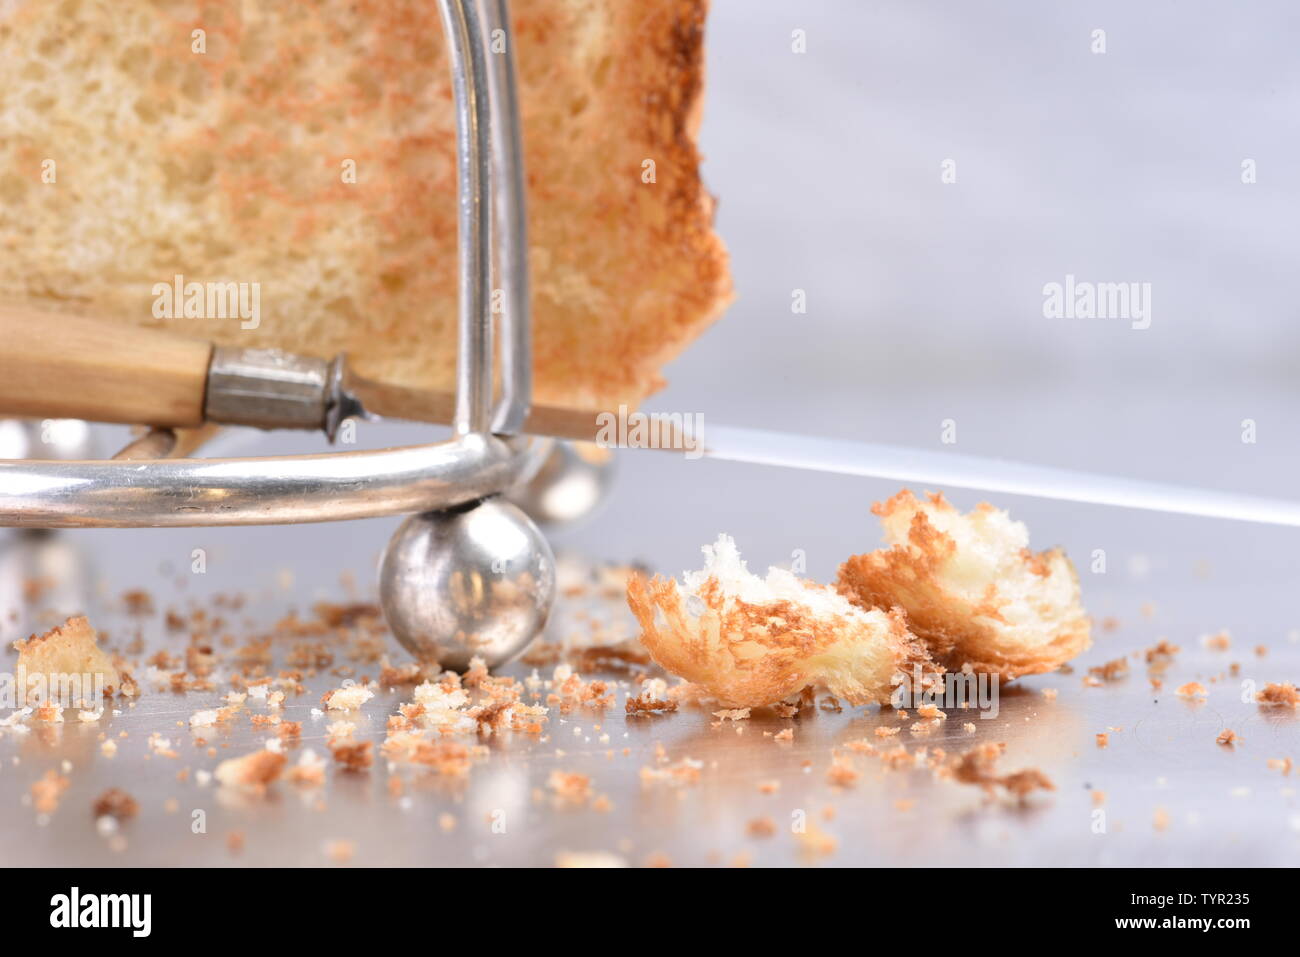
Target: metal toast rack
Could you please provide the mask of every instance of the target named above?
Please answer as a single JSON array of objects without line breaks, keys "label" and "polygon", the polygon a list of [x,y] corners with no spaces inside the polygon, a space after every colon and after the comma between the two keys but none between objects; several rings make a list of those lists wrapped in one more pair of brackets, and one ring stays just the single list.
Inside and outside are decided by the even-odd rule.
[{"label": "metal toast rack", "polygon": [[[454,437],[442,443],[387,449],[279,457],[192,459],[41,460],[0,462],[0,524],[21,527],[178,527],[326,522],[410,513],[389,543],[380,568],[380,593],[384,611],[395,636],[417,657],[462,670],[474,655],[495,666],[519,653],[543,629],[555,595],[555,561],[547,541],[529,515],[501,496],[539,467],[539,443],[519,433],[531,401],[531,350],[521,138],[506,0],[438,0],[450,52],[457,131],[459,299]],[[265,421],[296,415],[294,377],[303,370],[276,369],[274,361],[240,362],[237,349],[223,377],[211,379],[207,403],[247,401],[253,395]],[[495,325],[490,307],[493,287],[504,290],[504,311]],[[347,408],[325,409],[326,420],[337,422]],[[339,364],[323,363],[312,375],[331,375]]]}]

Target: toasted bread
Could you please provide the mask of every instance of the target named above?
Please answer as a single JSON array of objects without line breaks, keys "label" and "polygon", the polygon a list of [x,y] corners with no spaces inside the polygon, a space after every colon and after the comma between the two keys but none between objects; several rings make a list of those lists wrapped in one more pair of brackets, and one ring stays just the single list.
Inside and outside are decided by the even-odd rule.
[{"label": "toasted bread", "polygon": [[[40,675],[45,682],[51,697],[59,697],[65,689],[77,691],[80,699],[90,701],[93,697],[93,687],[84,687],[78,682],[86,676],[102,681],[102,692],[111,695],[122,689],[122,678],[108,656],[97,644],[97,634],[84,616],[75,616],[40,636],[33,635],[26,640],[13,642],[18,654],[17,666],[25,673],[28,680]],[[26,695],[28,688],[22,688],[22,693]]]},{"label": "toasted bread", "polygon": [[1081,605],[1078,575],[1065,553],[1056,549],[1034,554],[1028,548],[1028,532],[1022,523],[1012,521],[1006,512],[983,503],[964,516],[937,493],[922,501],[905,489],[886,502],[872,506],[881,519],[889,547],[848,559],[839,569],[837,587],[841,593],[863,608],[903,608],[910,629],[928,645],[934,657],[952,671],[966,666],[1007,679],[1054,670],[1090,646],[1090,622]]},{"label": "toasted bread", "polygon": [[764,579],[748,571],[731,538],[722,535],[714,546],[704,546],[705,570],[688,574],[683,584],[656,576],[652,581],[634,573],[628,584],[628,602],[642,629],[641,639],[653,659],[666,670],[687,680],[726,706],[744,708],[774,704],[807,688],[827,691],[852,705],[889,702],[898,676],[918,666],[925,675],[935,672],[923,645],[908,631],[901,614],[859,609],[830,588],[802,579],[783,569],[772,568]]},{"label": "toasted bread", "polygon": [[[331,0],[310,4],[225,0],[15,0],[0,11],[0,302],[87,314],[127,323],[167,327],[227,345],[282,348],[326,357],[345,350],[360,373],[402,385],[451,389],[455,364],[457,279],[454,126],[447,48],[434,4],[423,0]],[[701,186],[695,137],[700,117],[706,0],[515,0],[511,3],[524,135],[534,327],[535,398],[584,408],[633,404],[662,384],[659,369],[720,313],[731,293],[725,250],[711,227],[714,202]],[[186,283],[257,283],[259,319],[169,316],[160,289],[180,275]]]}]

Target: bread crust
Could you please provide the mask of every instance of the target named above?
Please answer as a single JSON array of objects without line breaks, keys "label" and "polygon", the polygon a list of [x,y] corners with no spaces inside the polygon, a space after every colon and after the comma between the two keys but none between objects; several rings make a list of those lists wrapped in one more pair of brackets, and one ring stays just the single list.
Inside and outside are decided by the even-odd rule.
[{"label": "bread crust", "polygon": [[[934,514],[960,515],[938,492],[922,503],[906,488],[884,503],[875,503],[871,509],[889,526],[889,519],[907,518],[905,541],[897,541],[890,547],[851,557],[840,566],[836,583],[840,593],[863,608],[899,606],[906,611],[908,627],[928,645],[934,657],[952,671],[968,666],[977,672],[995,674],[1005,680],[1054,670],[1090,646],[1090,621],[1080,605],[1078,574],[1061,549],[1035,553],[1023,548],[1011,567],[1000,568],[998,574],[981,579],[978,597],[971,597],[969,587],[959,590],[952,585],[953,566],[959,555],[958,541],[935,526]],[[1069,601],[1056,604],[1043,595],[1044,586],[1063,584]],[[1015,600],[1023,606],[1015,622],[1008,615],[1013,585],[1024,593]],[[985,502],[962,520],[998,512]]]},{"label": "bread crust", "polygon": [[[446,45],[433,5],[421,0],[327,0],[313,4],[246,4],[239,0],[85,1],[69,16],[61,4],[25,0],[0,11],[0,43],[16,54],[0,62],[0,86],[9,92],[0,126],[0,301],[171,329],[237,347],[278,347],[326,357],[345,351],[359,372],[402,385],[450,390],[454,383],[457,302],[455,133]],[[701,183],[696,141],[702,102],[706,0],[515,0],[511,6],[523,122],[532,288],[535,400],[604,409],[637,401],[664,384],[659,370],[717,317],[732,296],[727,254],[711,227],[715,203]],[[155,287],[179,274],[187,281],[259,283],[261,318],[256,329],[232,319],[154,316]],[[46,160],[55,162],[55,182],[41,181]],[[194,30],[204,30],[205,51],[193,51]],[[654,162],[654,182],[642,181],[646,160]],[[355,183],[342,175],[354,163]]]}]

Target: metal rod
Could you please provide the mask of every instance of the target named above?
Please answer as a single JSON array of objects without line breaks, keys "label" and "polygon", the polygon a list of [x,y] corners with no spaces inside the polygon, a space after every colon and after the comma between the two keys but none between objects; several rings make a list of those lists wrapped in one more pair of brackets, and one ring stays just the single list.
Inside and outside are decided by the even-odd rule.
[{"label": "metal rod", "polygon": [[493,360],[491,314],[491,264],[490,139],[486,56],[480,13],[475,0],[440,0],[439,6],[449,47],[457,132],[459,288],[457,403],[454,427],[459,435],[490,431],[493,391]]},{"label": "metal rod", "polygon": [[522,430],[530,407],[532,386],[530,291],[527,253],[526,202],[521,127],[518,105],[513,34],[506,0],[485,0],[488,45],[490,127],[492,135],[495,273],[494,287],[503,290],[504,305],[498,328],[500,332],[501,392],[493,418],[493,430],[499,434],[515,434]]},{"label": "metal rod", "polygon": [[532,466],[519,439],[508,440],[473,433],[447,443],[372,451],[269,458],[183,459],[157,461],[0,462],[0,517],[6,525],[21,527],[169,527],[306,523],[366,518],[449,508],[498,492]]}]

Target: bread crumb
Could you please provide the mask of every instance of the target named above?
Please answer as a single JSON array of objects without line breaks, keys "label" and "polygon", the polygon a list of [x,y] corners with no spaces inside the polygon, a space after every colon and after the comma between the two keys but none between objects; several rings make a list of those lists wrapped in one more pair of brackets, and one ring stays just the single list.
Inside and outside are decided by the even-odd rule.
[{"label": "bread crumb", "polygon": [[1235,732],[1230,729],[1225,729],[1217,736],[1216,741],[1219,745],[1231,747],[1240,741],[1239,737]]},{"label": "bread crumb", "polygon": [[31,785],[30,791],[34,807],[37,812],[46,815],[53,814],[57,809],[63,795],[70,786],[71,782],[69,778],[51,769],[46,772],[43,776]]},{"label": "bread crumb", "polygon": [[327,842],[325,846],[325,855],[333,862],[337,864],[347,864],[353,859],[356,848],[355,842],[346,840],[333,840]]},{"label": "bread crumb", "polygon": [[287,779],[293,784],[304,787],[315,787],[325,784],[325,761],[311,749],[307,748],[301,753],[297,762],[287,773]]},{"label": "bread crumb", "polygon": [[1208,649],[1213,650],[1225,651],[1230,649],[1231,645],[1231,638],[1230,634],[1227,630],[1223,630],[1215,634],[1203,636],[1201,640],[1202,645]]},{"label": "bread crumb", "polygon": [[561,852],[557,854],[555,859],[557,868],[625,868],[629,866],[626,860],[613,852],[595,851],[591,852]]},{"label": "bread crumb", "polygon": [[946,769],[953,779],[961,783],[977,785],[990,795],[997,787],[1001,787],[1008,793],[1023,801],[1027,796],[1036,790],[1055,790],[1054,784],[1038,769],[1026,769],[1002,775],[996,774],[996,765],[1002,755],[1003,747],[995,743],[988,743],[974,748],[954,758],[948,765]]},{"label": "bread crumb", "polygon": [[673,786],[683,786],[692,785],[698,782],[703,766],[703,762],[684,756],[680,761],[660,768],[642,767],[640,773],[642,784],[658,782],[668,783]]},{"label": "bread crumb", "polygon": [[678,707],[678,702],[672,700],[655,697],[648,692],[644,692],[637,696],[629,695],[625,702],[625,710],[628,715],[645,713],[666,712],[675,712]]},{"label": "bread crumb", "polygon": [[92,806],[93,815],[97,818],[108,816],[120,821],[126,821],[136,816],[139,809],[138,803],[130,794],[118,788],[109,788],[100,795],[94,802]]},{"label": "bread crumb", "polygon": [[838,841],[832,836],[821,830],[812,819],[805,821],[804,829],[796,832],[796,837],[801,853],[809,857],[822,857],[834,854],[838,846]]},{"label": "bread crumb", "polygon": [[327,745],[336,763],[342,766],[344,771],[356,773],[369,769],[373,764],[374,745],[372,741],[357,742],[329,739]]},{"label": "bread crumb", "polygon": [[591,780],[589,776],[578,773],[553,770],[549,776],[547,785],[561,801],[571,804],[584,804],[591,798],[592,792]]},{"label": "bread crumb", "polygon": [[840,787],[850,787],[860,778],[860,772],[843,756],[835,755],[827,771],[827,779],[832,785]]},{"label": "bread crumb", "polygon": [[335,710],[348,711],[357,709],[374,697],[374,692],[365,686],[353,684],[326,693],[322,698],[322,702],[326,710]]},{"label": "bread crumb", "polygon": [[727,721],[738,722],[750,719],[751,709],[747,707],[746,708],[730,709],[725,709],[713,712],[713,716],[719,718],[720,721]]},{"label": "bread crumb", "polygon": [[[15,641],[12,646],[19,652],[17,668],[25,672],[29,681],[37,675],[43,678],[49,694],[66,689],[70,678],[76,677],[79,691],[72,700],[61,702],[69,706],[77,702],[96,704],[94,689],[81,687],[81,676],[90,676],[92,681],[102,682],[102,691],[106,696],[124,691],[122,677],[109,658],[98,646],[96,633],[84,615],[69,618],[62,624],[39,636],[33,635],[25,641]],[[26,695],[28,688],[18,689]]]},{"label": "bread crumb", "polygon": [[1174,645],[1167,640],[1162,638],[1153,646],[1145,650],[1144,655],[1147,663],[1152,664],[1171,659],[1181,650],[1179,646]]},{"label": "bread crumb", "polygon": [[283,754],[267,750],[260,750],[240,757],[228,759],[219,764],[214,773],[216,780],[223,786],[260,792],[264,791],[268,785],[278,779],[287,760]]},{"label": "bread crumb", "polygon": [[1115,681],[1128,675],[1129,665],[1127,658],[1118,658],[1106,662],[1099,666],[1095,666],[1088,669],[1088,675],[1102,682]]},{"label": "bread crumb", "polygon": [[1288,682],[1282,683],[1268,683],[1256,696],[1256,701],[1262,705],[1275,706],[1288,706],[1294,708],[1300,705],[1300,691],[1292,684]]},{"label": "bread crumb", "polygon": [[1104,748],[1108,747],[1109,741],[1109,734],[1102,732],[1096,734],[1096,744],[1098,748]]},{"label": "bread crumb", "polygon": [[1180,696],[1185,698],[1206,697],[1207,692],[1204,686],[1198,682],[1193,681],[1185,684],[1176,689],[1176,693]]}]

